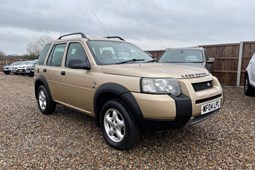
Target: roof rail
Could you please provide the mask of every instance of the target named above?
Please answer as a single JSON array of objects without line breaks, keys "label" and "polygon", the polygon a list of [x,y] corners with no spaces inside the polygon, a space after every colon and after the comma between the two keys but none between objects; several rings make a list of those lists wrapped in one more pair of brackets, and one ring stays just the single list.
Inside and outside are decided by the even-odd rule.
[{"label": "roof rail", "polygon": [[108,37],[103,37],[106,38],[111,39],[116,38],[120,40],[125,41],[122,37],[118,36],[106,36]]},{"label": "roof rail", "polygon": [[76,32],[78,33],[72,33],[63,35],[58,38],[58,39],[62,39],[64,37],[74,35],[81,35],[81,38],[87,38],[85,34],[81,32]]}]

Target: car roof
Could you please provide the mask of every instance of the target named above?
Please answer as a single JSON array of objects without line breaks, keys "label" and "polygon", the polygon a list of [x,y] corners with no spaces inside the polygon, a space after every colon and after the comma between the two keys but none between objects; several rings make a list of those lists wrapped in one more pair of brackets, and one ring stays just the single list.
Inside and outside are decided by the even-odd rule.
[{"label": "car roof", "polygon": [[67,38],[59,40],[53,40],[52,43],[57,43],[61,42],[59,43],[64,42],[62,43],[69,41],[96,41],[94,40],[99,41],[111,41],[122,42],[126,42],[121,40],[115,39],[111,39],[100,37],[89,37],[89,39],[87,38]]},{"label": "car roof", "polygon": [[203,48],[201,47],[185,47],[187,48],[182,47],[180,48],[172,48],[165,50],[168,51],[172,51],[179,50],[177,51],[184,50],[182,51],[187,50],[192,50],[203,51]]},{"label": "car roof", "polygon": [[[108,36],[104,37],[92,36],[87,37],[86,35],[81,32],[76,32],[78,33],[73,33],[60,36],[57,40],[53,40],[52,43],[64,42],[69,41],[84,41],[97,40],[114,41],[125,41],[122,37],[118,36]],[[76,36],[79,35],[79,37]]]}]

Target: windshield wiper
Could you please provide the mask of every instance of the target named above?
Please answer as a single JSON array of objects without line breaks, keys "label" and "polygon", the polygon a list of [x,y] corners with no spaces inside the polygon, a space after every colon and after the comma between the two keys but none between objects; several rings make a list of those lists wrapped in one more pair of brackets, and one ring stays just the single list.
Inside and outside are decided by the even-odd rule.
[{"label": "windshield wiper", "polygon": [[144,59],[134,59],[136,58],[132,59],[120,62],[116,63],[117,64],[131,63],[138,61],[144,61]]},{"label": "windshield wiper", "polygon": [[167,61],[163,63],[204,63],[202,62],[181,62],[171,61]]},{"label": "windshield wiper", "polygon": [[154,59],[147,61],[147,63],[155,62],[159,62],[155,59]]}]

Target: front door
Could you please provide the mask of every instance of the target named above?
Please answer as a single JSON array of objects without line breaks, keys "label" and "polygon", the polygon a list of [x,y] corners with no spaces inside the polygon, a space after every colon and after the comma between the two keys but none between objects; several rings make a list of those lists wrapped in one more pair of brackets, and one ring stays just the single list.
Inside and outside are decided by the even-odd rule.
[{"label": "front door", "polygon": [[62,91],[63,96],[64,94],[64,103],[71,106],[76,108],[77,109],[87,112],[88,114],[92,112],[91,102],[92,86],[92,77],[89,70],[83,69],[72,69],[69,64],[74,61],[80,61],[84,62],[84,63],[88,61],[87,56],[81,43],[77,42],[71,42],[68,46],[65,63],[65,68],[64,66],[61,70],[60,84],[60,88]]}]

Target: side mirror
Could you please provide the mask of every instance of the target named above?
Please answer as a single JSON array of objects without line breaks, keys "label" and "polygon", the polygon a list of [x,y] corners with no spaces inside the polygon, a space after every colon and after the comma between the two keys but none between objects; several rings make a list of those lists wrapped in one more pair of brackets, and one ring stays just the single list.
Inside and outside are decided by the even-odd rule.
[{"label": "side mirror", "polygon": [[209,64],[213,64],[215,62],[215,58],[209,58],[207,62]]},{"label": "side mirror", "polygon": [[77,59],[73,59],[69,61],[68,67],[74,69],[83,69],[90,70],[91,68],[90,64],[87,60],[86,62],[83,60]]}]

